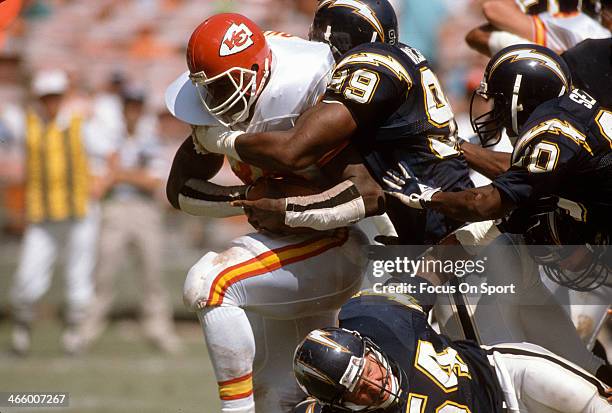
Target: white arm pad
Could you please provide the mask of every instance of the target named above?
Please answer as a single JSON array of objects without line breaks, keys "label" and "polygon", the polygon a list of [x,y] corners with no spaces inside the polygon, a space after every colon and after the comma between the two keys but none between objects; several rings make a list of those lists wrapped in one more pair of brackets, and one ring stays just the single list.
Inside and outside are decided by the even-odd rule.
[{"label": "white arm pad", "polygon": [[464,226],[456,230],[454,234],[457,239],[468,253],[474,255],[478,252],[479,247],[484,247],[491,243],[494,239],[498,237],[501,233],[492,219],[488,221],[476,222]]},{"label": "white arm pad", "polygon": [[178,200],[181,211],[185,212],[191,215],[200,216],[207,216],[217,218],[222,218],[241,215],[245,212],[241,207],[232,207],[229,202],[212,202],[188,197],[180,193]]},{"label": "white arm pad", "polygon": [[534,43],[515,34],[509,32],[503,31],[494,31],[490,33],[488,45],[491,55],[495,54],[504,48],[512,45],[517,44]]},{"label": "white arm pad", "polygon": [[319,230],[326,230],[343,227],[359,221],[365,217],[365,205],[362,197],[357,189],[351,181],[347,180],[322,193],[309,196],[302,196],[286,198],[286,203],[285,224],[290,227],[307,227]]},{"label": "white arm pad", "polygon": [[223,154],[237,160],[241,160],[234,146],[236,138],[245,132],[239,131],[233,131],[223,127],[195,126],[193,132],[195,139],[206,151],[214,153]]},{"label": "white arm pad", "polygon": [[178,200],[180,209],[189,214],[199,216],[206,216],[220,218],[241,215],[245,212],[241,207],[234,207],[230,205],[230,202],[237,199],[242,199],[240,187],[223,187],[206,181],[195,179],[190,179],[186,183],[179,194]]}]

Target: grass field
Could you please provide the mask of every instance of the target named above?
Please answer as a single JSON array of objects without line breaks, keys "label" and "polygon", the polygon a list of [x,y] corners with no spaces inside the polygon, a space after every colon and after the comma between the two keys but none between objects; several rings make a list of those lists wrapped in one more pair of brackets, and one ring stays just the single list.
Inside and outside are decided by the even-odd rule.
[{"label": "grass field", "polygon": [[182,319],[191,317],[193,321],[178,323],[177,328],[184,346],[184,352],[176,356],[168,356],[160,353],[147,342],[140,330],[140,326],[132,319],[123,319],[124,315],[134,316],[139,310],[141,285],[136,274],[138,263],[126,263],[116,280],[117,291],[113,313],[116,320],[88,353],[78,357],[63,356],[60,341],[62,327],[58,316],[63,302],[63,278],[60,269],[53,280],[51,289],[38,304],[39,319],[34,326],[31,354],[26,358],[18,358],[8,353],[10,338],[10,324],[6,316],[8,309],[8,292],[19,251],[19,240],[0,239],[2,246],[0,253],[0,392],[15,391],[55,391],[70,392],[70,408],[36,409],[0,407],[0,413],[20,413],[35,412],[123,413],[127,412],[150,413],[180,412],[187,413],[215,413],[220,410],[214,375],[208,358],[202,333],[194,315],[187,312],[182,303],[181,292],[186,270],[202,253],[198,250],[191,251],[183,258],[168,250],[164,277],[167,290],[175,311]]},{"label": "grass field", "polygon": [[24,358],[15,357],[7,352],[10,334],[9,323],[0,323],[0,391],[61,391],[70,393],[70,408],[34,409],[0,407],[0,413],[14,412],[19,413],[48,411],[54,412],[112,413],[135,412],[143,413],[180,412],[219,412],[219,404],[216,394],[216,384],[199,327],[196,323],[184,322],[177,326],[185,348],[182,354],[175,356],[162,355],[148,343],[140,332],[139,325],[132,321],[115,322],[88,354],[76,357],[63,356],[60,345],[61,324],[51,320],[43,320],[38,322],[34,331],[31,356]]}]

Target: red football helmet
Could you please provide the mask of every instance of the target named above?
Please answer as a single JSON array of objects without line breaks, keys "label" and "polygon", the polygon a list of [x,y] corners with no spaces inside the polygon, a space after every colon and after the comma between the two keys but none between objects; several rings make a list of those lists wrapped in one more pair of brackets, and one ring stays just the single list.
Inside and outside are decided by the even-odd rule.
[{"label": "red football helmet", "polygon": [[271,51],[261,30],[254,22],[239,14],[227,13],[213,16],[207,19],[196,28],[189,41],[186,57],[191,79],[198,90],[201,100],[208,111],[227,127],[246,120],[249,115],[249,110],[262,90],[270,73]]}]

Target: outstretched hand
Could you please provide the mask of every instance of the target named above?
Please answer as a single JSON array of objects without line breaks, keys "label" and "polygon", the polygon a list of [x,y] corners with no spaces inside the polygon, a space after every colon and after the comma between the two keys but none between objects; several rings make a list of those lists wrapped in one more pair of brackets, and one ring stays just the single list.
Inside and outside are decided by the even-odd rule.
[{"label": "outstretched hand", "polygon": [[[398,199],[404,204],[409,207],[417,209],[423,209],[430,200],[433,195],[442,190],[439,188],[433,188],[427,185],[420,183],[417,177],[411,175],[409,171],[401,161],[397,166],[397,170],[388,170],[383,178],[385,193]],[[411,183],[416,183],[421,193],[415,192],[408,194],[403,193],[404,189]]]}]

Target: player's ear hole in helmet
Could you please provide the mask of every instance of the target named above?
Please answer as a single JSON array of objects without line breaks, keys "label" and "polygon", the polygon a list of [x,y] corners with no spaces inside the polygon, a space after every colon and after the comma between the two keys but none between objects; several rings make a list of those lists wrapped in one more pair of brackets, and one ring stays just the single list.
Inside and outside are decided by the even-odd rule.
[{"label": "player's ear hole in helmet", "polygon": [[227,127],[248,120],[251,108],[265,86],[270,74],[270,67],[272,63],[272,53],[261,30],[254,22],[239,14],[226,13],[213,16],[205,20],[194,30],[189,41],[186,55],[190,78],[197,89],[204,108]]},{"label": "player's ear hole in helmet", "polygon": [[382,42],[390,44],[397,44],[399,36],[397,18],[393,6],[386,0],[320,0],[309,34],[309,40],[328,43],[337,62],[349,50],[363,43],[376,42]]},{"label": "player's ear hole in helmet", "polygon": [[311,331],[297,347],[294,356],[293,368],[298,383],[304,392],[318,400],[321,404],[331,407],[334,411],[363,412],[386,408],[400,399],[401,375],[394,373],[394,364],[377,345],[357,332],[339,328],[330,327]]},{"label": "player's ear hole in helmet", "polygon": [[[563,59],[553,51],[545,47],[532,44],[518,44],[503,49],[493,56],[486,67],[483,79],[479,88],[473,93],[470,108],[470,117],[472,126],[484,146],[491,146],[498,142],[504,127],[509,137],[516,137],[521,129],[535,109],[540,105],[545,102],[570,92],[571,86],[571,77],[569,68]],[[477,98],[492,102],[492,110],[483,114],[479,113],[475,110]]]}]

